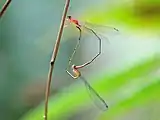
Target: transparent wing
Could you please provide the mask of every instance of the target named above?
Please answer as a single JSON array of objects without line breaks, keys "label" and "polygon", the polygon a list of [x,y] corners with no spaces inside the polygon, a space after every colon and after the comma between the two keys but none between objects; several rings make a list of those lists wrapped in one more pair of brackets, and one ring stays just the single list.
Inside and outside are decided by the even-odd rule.
[{"label": "transparent wing", "polygon": [[85,33],[87,35],[93,35],[92,31],[90,30],[92,30],[103,40],[108,40],[106,41],[110,43],[110,40],[115,36],[119,34],[119,30],[116,28],[108,26],[102,25],[93,24],[88,22],[84,22],[83,24],[82,22],[82,27],[83,35]]},{"label": "transparent wing", "polygon": [[90,23],[88,22],[84,22],[84,24],[83,25],[87,27],[91,28],[96,31],[96,32],[100,34],[100,33],[109,34],[115,35],[119,33],[119,30],[117,28],[109,26],[97,24]]},{"label": "transparent wing", "polygon": [[81,76],[81,78],[80,76],[81,80],[85,83],[85,85],[90,97],[98,108],[104,111],[108,109],[108,106],[102,97],[92,88],[85,78]]}]

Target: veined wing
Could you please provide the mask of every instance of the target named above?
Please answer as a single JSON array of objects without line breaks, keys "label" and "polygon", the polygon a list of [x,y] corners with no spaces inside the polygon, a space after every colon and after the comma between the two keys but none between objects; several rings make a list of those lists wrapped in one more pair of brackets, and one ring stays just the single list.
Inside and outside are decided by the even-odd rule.
[{"label": "veined wing", "polygon": [[119,31],[117,28],[112,27],[103,25],[99,25],[86,22],[82,24],[82,26],[83,30],[82,30],[85,34],[86,32],[88,36],[89,35],[93,34],[92,30],[93,31],[103,40],[107,40],[109,43],[112,38],[113,37],[117,35],[118,35]]},{"label": "veined wing", "polygon": [[117,28],[105,25],[95,24],[87,22],[86,21],[83,25],[94,30],[95,31],[100,34],[102,33],[106,34],[110,34],[115,35],[119,33],[119,30]]},{"label": "veined wing", "polygon": [[83,81],[85,85],[87,90],[90,97],[98,108],[104,111],[108,109],[108,106],[104,99],[92,88],[85,78],[81,76],[82,77],[80,77],[82,81]]}]

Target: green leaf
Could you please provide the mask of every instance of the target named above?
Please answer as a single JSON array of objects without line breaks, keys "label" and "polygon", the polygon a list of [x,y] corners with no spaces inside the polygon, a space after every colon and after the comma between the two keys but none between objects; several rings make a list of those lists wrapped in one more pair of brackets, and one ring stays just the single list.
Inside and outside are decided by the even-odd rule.
[{"label": "green leaf", "polygon": [[[118,90],[128,83],[129,83],[136,80],[134,79],[142,78],[152,72],[160,66],[160,59],[157,57],[154,57],[150,58],[144,62],[144,61],[141,63],[127,70],[125,70],[120,73],[111,75],[111,76],[106,75],[100,79],[100,78],[95,79],[93,83],[92,84],[93,88],[94,88],[102,95],[104,95],[108,98],[106,99],[113,100],[111,99],[110,99],[110,95]],[[61,115],[65,116],[69,115],[71,113],[76,112],[78,107],[90,104],[91,102],[86,93],[84,86],[77,84],[79,85],[75,84],[77,85],[73,85],[68,88],[64,88],[60,93],[56,95],[51,97],[49,103],[49,110],[48,116],[49,114],[49,120],[58,119],[59,119],[63,116]],[[40,106],[35,109],[30,111],[19,120],[43,120],[44,107],[44,103],[43,102]],[[125,100],[124,98],[124,101],[128,99],[127,96]],[[116,106],[119,106],[117,103]],[[140,85],[138,88],[141,87]],[[141,82],[142,83],[145,81]]]}]

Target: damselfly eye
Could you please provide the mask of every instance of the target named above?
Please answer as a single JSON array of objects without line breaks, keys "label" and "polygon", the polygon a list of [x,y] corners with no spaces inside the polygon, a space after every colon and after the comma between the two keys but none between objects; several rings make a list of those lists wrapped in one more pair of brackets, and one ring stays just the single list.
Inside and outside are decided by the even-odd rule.
[{"label": "damselfly eye", "polygon": [[68,19],[71,19],[71,16],[67,16]]},{"label": "damselfly eye", "polygon": [[73,69],[75,69],[75,65],[73,63],[72,68]]}]

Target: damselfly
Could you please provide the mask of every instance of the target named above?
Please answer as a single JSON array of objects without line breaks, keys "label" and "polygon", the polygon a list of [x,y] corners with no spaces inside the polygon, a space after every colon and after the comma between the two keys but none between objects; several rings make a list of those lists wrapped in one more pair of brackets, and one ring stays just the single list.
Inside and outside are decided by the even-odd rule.
[{"label": "damselfly", "polygon": [[[90,27],[88,27],[92,25],[88,23],[84,24],[80,24],[80,23],[77,19],[73,19],[70,15],[69,17],[68,15],[67,20],[70,24],[76,25],[74,26],[79,30],[79,34],[78,41],[71,56],[69,60],[68,65],[66,69],[66,72],[74,79],[81,78],[81,79],[84,83],[88,91],[91,98],[99,100],[96,103],[97,107],[98,107],[103,110],[105,110],[109,107],[108,106],[101,96],[95,91],[83,76],[82,76],[80,71],[78,70],[81,68],[85,67],[93,62],[101,53],[102,42],[100,41],[102,40],[100,36],[99,36],[95,30]],[[86,30],[91,32],[99,41],[99,48],[98,52],[91,60],[80,65],[72,65],[71,70],[72,68],[72,72],[73,73],[69,72],[70,65],[71,67],[72,60],[76,52],[76,51],[80,44],[82,34],[82,30]],[[111,27],[107,26],[103,26],[108,32],[108,30],[112,32],[117,32],[118,30],[118,29]],[[93,26],[95,26],[94,24]]]},{"label": "damselfly", "polygon": [[[97,25],[86,22],[85,23],[81,22],[76,19],[72,18],[71,16],[67,16],[67,21],[71,24],[75,25],[75,26],[79,31],[79,37],[77,43],[71,56],[69,60],[69,67],[71,64],[71,59],[73,59],[74,54],[75,54],[78,47],[79,47],[82,35],[82,31],[88,31],[92,33],[97,39],[99,42],[98,49],[98,53],[89,61],[79,66],[81,68],[82,68],[90,64],[101,54],[102,44],[102,40],[100,36],[98,35],[101,33],[96,33],[98,32],[94,30],[95,28],[99,29],[103,29],[104,30],[108,33],[117,33],[119,30],[113,27],[107,26]],[[106,37],[104,38],[108,40],[108,38]]]}]

